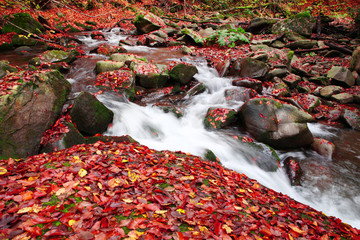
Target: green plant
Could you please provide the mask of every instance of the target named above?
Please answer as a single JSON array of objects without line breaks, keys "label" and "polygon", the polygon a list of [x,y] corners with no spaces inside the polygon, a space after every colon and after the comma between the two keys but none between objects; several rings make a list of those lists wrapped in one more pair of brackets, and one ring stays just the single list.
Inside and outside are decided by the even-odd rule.
[{"label": "green plant", "polygon": [[234,47],[240,43],[249,43],[250,41],[246,35],[245,36],[246,33],[244,29],[240,27],[236,29],[232,29],[220,30],[218,31],[214,34],[207,38],[207,42],[210,44],[218,43],[221,46],[226,46],[231,48]]}]

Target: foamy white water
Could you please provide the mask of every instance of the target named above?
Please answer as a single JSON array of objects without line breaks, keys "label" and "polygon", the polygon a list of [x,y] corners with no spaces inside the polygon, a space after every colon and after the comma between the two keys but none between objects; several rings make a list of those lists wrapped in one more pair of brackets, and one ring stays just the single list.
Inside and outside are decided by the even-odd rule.
[{"label": "foamy white water", "polygon": [[[246,175],[251,178],[255,179],[265,186],[287,195],[328,215],[335,216],[355,227],[360,228],[360,196],[355,193],[351,194],[345,191],[347,186],[342,186],[342,182],[334,182],[326,189],[320,189],[318,183],[322,181],[328,181],[328,177],[317,174],[310,180],[306,181],[303,187],[292,187],[282,168],[275,172],[266,172],[247,160],[244,154],[249,154],[250,149],[245,149],[232,138],[223,133],[205,129],[203,125],[203,119],[209,107],[221,107],[238,109],[243,103],[230,103],[225,100],[224,91],[232,87],[230,78],[221,78],[217,75],[216,71],[205,66],[198,66],[199,73],[194,77],[208,87],[207,91],[190,99],[185,109],[183,109],[184,116],[178,120],[172,113],[165,113],[158,108],[150,106],[140,106],[130,102],[115,101],[111,96],[104,94],[97,97],[115,113],[113,125],[106,134],[116,136],[129,135],[142,144],[154,149],[188,152],[195,155],[203,156],[208,149],[214,152],[224,166]],[[318,124],[310,124],[309,126],[314,135],[324,137],[329,136],[334,133],[323,128]],[[308,158],[307,153],[294,151],[289,153],[279,153],[282,158],[290,155],[303,159]],[[120,37],[117,35],[110,41],[118,43]],[[92,39],[82,38],[83,41],[93,44]],[[142,47],[137,51],[152,51]]]}]

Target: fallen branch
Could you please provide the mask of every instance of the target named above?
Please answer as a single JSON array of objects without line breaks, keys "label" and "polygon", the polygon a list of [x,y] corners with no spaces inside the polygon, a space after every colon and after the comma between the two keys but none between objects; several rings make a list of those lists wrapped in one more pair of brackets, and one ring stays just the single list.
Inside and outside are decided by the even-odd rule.
[{"label": "fallen branch", "polygon": [[349,55],[352,55],[353,51],[343,47],[336,45],[326,42],[324,42],[325,44],[326,45],[331,48],[339,51]]}]

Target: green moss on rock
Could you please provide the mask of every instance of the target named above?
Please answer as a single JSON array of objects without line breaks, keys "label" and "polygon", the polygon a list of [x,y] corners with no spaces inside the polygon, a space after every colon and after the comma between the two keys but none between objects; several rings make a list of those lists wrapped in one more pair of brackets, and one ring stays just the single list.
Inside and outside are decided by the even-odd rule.
[{"label": "green moss on rock", "polygon": [[2,33],[7,33],[14,32],[20,34],[28,34],[28,32],[35,34],[42,34],[45,30],[43,26],[29,14],[27,13],[18,13],[4,17],[7,21],[1,30]]}]

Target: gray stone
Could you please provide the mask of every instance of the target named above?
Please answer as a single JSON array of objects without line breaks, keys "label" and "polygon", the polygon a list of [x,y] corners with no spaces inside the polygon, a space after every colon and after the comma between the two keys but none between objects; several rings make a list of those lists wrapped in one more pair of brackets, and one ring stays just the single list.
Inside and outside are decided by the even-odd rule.
[{"label": "gray stone", "polygon": [[268,72],[267,77],[267,78],[271,79],[275,77],[279,77],[280,78],[284,77],[289,74],[290,74],[290,73],[287,68],[276,68],[272,69],[272,70]]},{"label": "gray stone", "polygon": [[358,46],[353,53],[350,61],[350,65],[349,69],[352,71],[356,71],[359,75],[360,73],[360,46]]},{"label": "gray stone", "polygon": [[263,87],[262,86],[262,82],[259,80],[248,78],[241,78],[232,81],[232,85],[235,86],[249,88],[254,89],[257,93],[261,94],[262,92]]},{"label": "gray stone", "polygon": [[293,74],[290,74],[288,75],[282,79],[291,89],[295,88],[300,81],[301,81],[301,77],[297,75]]},{"label": "gray stone", "polygon": [[194,76],[194,75],[198,73],[198,71],[196,67],[192,65],[182,63],[178,63],[180,64],[176,64],[169,72],[169,75],[171,79],[182,84],[187,84]]},{"label": "gray stone", "polygon": [[349,87],[353,86],[355,84],[355,80],[350,70],[346,68],[338,66],[334,66],[328,71],[327,76],[327,77],[332,79],[333,83],[335,83]]},{"label": "gray stone", "polygon": [[1,78],[7,75],[7,73],[16,72],[18,71],[17,68],[14,67],[10,65],[9,61],[3,60],[1,61],[0,62],[0,78]]},{"label": "gray stone", "polygon": [[335,150],[335,145],[331,142],[327,140],[320,138],[314,138],[314,142],[311,144],[311,148],[319,154],[331,160]]},{"label": "gray stone", "polygon": [[315,27],[316,23],[314,18],[308,13],[298,13],[294,18],[290,18],[288,19],[282,20],[273,25],[271,31],[275,34],[280,34],[288,32],[296,32],[306,37],[310,37],[312,33],[312,29]]},{"label": "gray stone", "polygon": [[341,112],[341,117],[348,125],[354,129],[359,130],[360,132],[360,119],[359,112],[360,111],[356,110],[343,109],[342,114]]},{"label": "gray stone", "polygon": [[98,74],[102,72],[105,72],[117,70],[123,67],[124,66],[124,62],[121,62],[109,60],[101,60],[96,63],[95,71],[97,75]]},{"label": "gray stone", "polygon": [[333,85],[328,85],[330,86],[326,86],[322,88],[321,88],[319,93],[321,97],[328,98],[330,98],[332,95],[340,93],[343,89],[342,87]]},{"label": "gray stone", "polygon": [[38,57],[36,57],[30,60],[29,63],[30,64],[36,66],[38,66],[43,63],[52,63],[63,62],[70,63],[76,60],[76,56],[80,54],[76,51],[70,51],[70,52],[59,50],[51,50],[43,53]]},{"label": "gray stone", "polygon": [[253,78],[258,79],[258,78],[262,78],[268,73],[269,69],[269,68],[264,62],[256,60],[254,60],[250,58],[245,58],[243,59],[239,59],[233,62],[229,68],[227,73],[225,74],[228,76],[236,76]]},{"label": "gray stone", "polygon": [[317,41],[311,40],[299,40],[286,44],[286,46],[284,46],[293,50],[300,49],[309,49],[313,48],[317,46]]},{"label": "gray stone", "polygon": [[239,111],[239,116],[243,125],[250,134],[257,140],[276,148],[296,148],[310,145],[313,141],[313,137],[306,123],[314,120],[311,115],[289,104],[285,104],[273,99],[265,98],[254,98],[256,99],[251,99],[242,106]]},{"label": "gray stone", "polygon": [[134,24],[137,30],[140,34],[146,34],[159,29],[162,27],[160,26],[165,26],[165,24],[161,18],[151,13],[148,13],[144,15],[143,14],[139,14],[136,18],[134,22]]},{"label": "gray stone", "polygon": [[354,102],[353,101],[353,95],[352,95],[348,93],[341,93],[333,95],[331,97],[332,101],[333,100],[340,103],[341,104],[345,104]]}]

